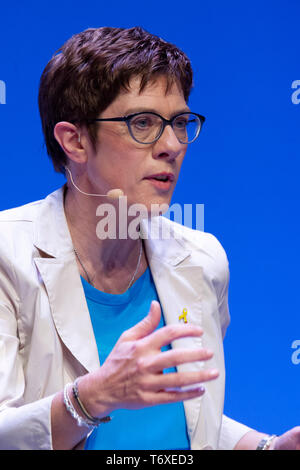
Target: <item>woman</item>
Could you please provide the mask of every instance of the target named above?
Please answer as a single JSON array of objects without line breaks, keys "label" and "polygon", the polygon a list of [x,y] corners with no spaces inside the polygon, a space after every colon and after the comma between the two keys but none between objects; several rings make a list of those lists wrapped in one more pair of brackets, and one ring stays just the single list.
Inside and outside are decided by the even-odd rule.
[{"label": "woman", "polygon": [[[154,449],[255,448],[263,438],[260,448],[271,448],[281,439],[264,435],[222,416],[224,381],[222,339],[229,321],[227,304],[228,270],[226,255],[214,236],[182,228],[180,240],[175,235],[168,240],[150,236],[149,227],[171,227],[173,235],[180,231],[176,225],[159,216],[151,217],[153,205],[160,207],[170,202],[188,144],[198,137],[204,118],[190,110],[187,103],[192,83],[191,65],[185,55],[175,47],[140,29],[99,28],[85,31],[72,37],[50,61],[41,78],[39,97],[40,113],[48,152],[56,170],[67,174],[67,184],[44,200],[1,213],[0,326],[1,340],[4,345],[0,424],[1,446],[5,448],[34,449],[110,448],[117,449]],[[145,207],[148,215],[136,225],[135,236],[129,236],[129,227],[134,217],[129,215],[124,236],[124,221],[114,189],[120,189],[127,199],[128,208],[137,203]],[[104,218],[103,204],[113,207],[117,223],[117,237],[106,237],[98,223]]]}]

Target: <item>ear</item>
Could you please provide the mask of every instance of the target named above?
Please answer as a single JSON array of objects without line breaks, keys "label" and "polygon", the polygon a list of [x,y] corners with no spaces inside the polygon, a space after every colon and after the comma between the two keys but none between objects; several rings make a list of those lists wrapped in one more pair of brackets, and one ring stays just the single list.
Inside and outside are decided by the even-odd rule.
[{"label": "ear", "polygon": [[87,156],[86,151],[82,142],[81,129],[77,127],[74,124],[64,121],[56,123],[54,130],[54,135],[57,141],[68,158],[78,163],[83,163],[87,160]]}]

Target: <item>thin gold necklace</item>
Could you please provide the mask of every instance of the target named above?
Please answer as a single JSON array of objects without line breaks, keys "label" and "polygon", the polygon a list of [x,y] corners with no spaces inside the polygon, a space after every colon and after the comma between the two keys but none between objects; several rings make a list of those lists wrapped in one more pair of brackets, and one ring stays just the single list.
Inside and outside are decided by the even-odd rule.
[{"label": "thin gold necklace", "polygon": [[[142,242],[140,238],[139,237],[140,243],[140,247],[138,260],[136,268],[134,273],[127,287],[126,291],[129,289],[134,281],[140,266],[142,254]],[[80,256],[74,246],[73,248],[74,252],[86,276],[88,282],[94,287],[94,285],[83,263],[82,262]]]}]

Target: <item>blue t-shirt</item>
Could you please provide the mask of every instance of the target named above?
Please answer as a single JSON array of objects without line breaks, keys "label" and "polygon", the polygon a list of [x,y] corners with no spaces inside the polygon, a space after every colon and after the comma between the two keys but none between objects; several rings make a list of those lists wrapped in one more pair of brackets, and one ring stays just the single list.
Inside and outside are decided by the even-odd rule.
[{"label": "blue t-shirt", "polygon": [[[143,450],[190,449],[189,438],[187,432],[183,402],[174,403],[154,406],[135,410],[119,409],[111,413],[112,420],[108,423],[104,423],[94,430],[87,440],[85,449],[126,450]],[[88,283],[85,279],[81,278],[90,314],[99,353],[100,365],[104,362],[122,333],[139,322],[148,314],[150,306],[152,300],[158,300],[155,286],[149,267],[142,276],[124,294],[116,295],[101,292]],[[158,328],[165,326],[163,314]],[[165,373],[177,371],[174,367],[164,371]],[[162,347],[162,350],[170,349],[170,345]]]}]

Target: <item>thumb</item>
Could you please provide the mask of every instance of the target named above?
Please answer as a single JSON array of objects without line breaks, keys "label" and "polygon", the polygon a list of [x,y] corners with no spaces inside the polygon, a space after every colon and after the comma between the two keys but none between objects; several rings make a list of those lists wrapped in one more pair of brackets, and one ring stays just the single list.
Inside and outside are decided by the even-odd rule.
[{"label": "thumb", "polygon": [[122,336],[124,339],[129,341],[141,339],[150,334],[156,329],[159,324],[161,317],[161,309],[160,305],[158,301],[153,300],[151,303],[149,312],[147,316],[145,317],[138,323],[131,328],[125,331]]}]

